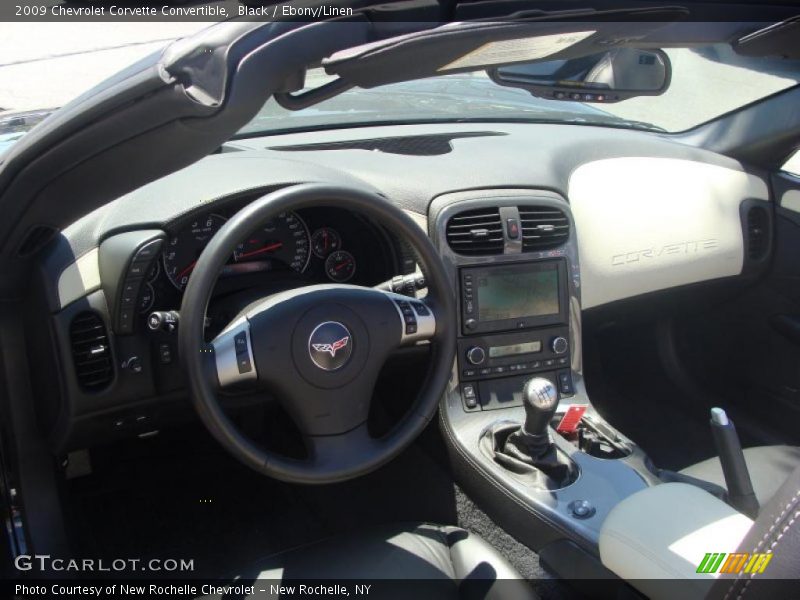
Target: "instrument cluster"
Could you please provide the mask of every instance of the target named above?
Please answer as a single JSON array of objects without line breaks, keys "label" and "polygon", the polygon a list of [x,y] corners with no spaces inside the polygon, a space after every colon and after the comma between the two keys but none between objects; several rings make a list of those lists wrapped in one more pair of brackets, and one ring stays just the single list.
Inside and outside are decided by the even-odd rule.
[{"label": "instrument cluster", "polygon": [[[266,283],[294,280],[304,284],[325,283],[351,283],[359,285],[374,285],[391,277],[396,271],[393,249],[386,234],[362,217],[340,209],[322,207],[296,212],[285,212],[253,231],[239,243],[221,272],[218,287],[229,291]],[[236,211],[219,208],[185,218],[170,231],[160,258],[149,271],[138,300],[138,311],[143,314],[155,309],[175,308],[205,247]]]}]

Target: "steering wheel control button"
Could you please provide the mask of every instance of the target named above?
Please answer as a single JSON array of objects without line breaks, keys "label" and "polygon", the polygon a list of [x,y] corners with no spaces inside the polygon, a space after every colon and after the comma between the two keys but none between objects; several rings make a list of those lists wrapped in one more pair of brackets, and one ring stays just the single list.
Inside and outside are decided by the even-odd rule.
[{"label": "steering wheel control button", "polygon": [[247,341],[247,337],[246,332],[240,332],[235,335],[234,338],[235,352],[236,350],[237,357],[248,353]]},{"label": "steering wheel control button", "polygon": [[232,323],[221,333],[216,337],[212,343],[213,348],[200,348],[201,353],[211,352],[216,366],[219,384],[223,387],[240,383],[257,378],[256,366],[254,361],[249,330],[249,322],[246,318],[242,317]]},{"label": "steering wheel control button", "polygon": [[247,337],[247,333],[245,331],[241,331],[234,336],[234,346],[236,355],[238,372],[242,374],[250,372],[252,368]]},{"label": "steering wheel control button", "polygon": [[335,371],[345,366],[349,360],[353,350],[353,341],[351,332],[344,324],[334,321],[320,323],[312,332],[308,342],[308,349],[312,362],[318,367],[326,371]]},{"label": "steering wheel control button", "polygon": [[566,338],[560,336],[554,338],[551,343],[551,347],[552,351],[556,354],[563,354],[569,349],[569,344]]},{"label": "steering wheel control button", "polygon": [[237,365],[239,374],[243,374],[248,373],[252,370],[252,365],[249,356],[246,354],[241,356],[237,357]]},{"label": "steering wheel control button", "polygon": [[426,306],[421,302],[411,302],[411,305],[419,316],[426,316],[430,315],[430,312]]},{"label": "steering wheel control button", "polygon": [[568,507],[573,517],[577,519],[587,519],[593,516],[596,511],[595,507],[587,500],[577,500],[570,503]]},{"label": "steering wheel control button", "polygon": [[482,364],[485,360],[486,356],[485,352],[481,346],[475,346],[468,349],[466,353],[466,357],[469,362],[474,365],[478,365]]}]

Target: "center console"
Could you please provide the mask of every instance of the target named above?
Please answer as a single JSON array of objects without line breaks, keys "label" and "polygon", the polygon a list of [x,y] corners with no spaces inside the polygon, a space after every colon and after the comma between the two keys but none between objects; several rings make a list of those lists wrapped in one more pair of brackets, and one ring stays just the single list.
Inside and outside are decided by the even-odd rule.
[{"label": "center console", "polygon": [[459,268],[459,280],[461,303],[461,336],[458,342],[458,364],[465,410],[488,410],[510,406],[522,406],[521,381],[535,374],[551,378],[563,395],[571,395],[573,391],[570,368],[568,268],[565,257],[544,260]]},{"label": "center console", "polygon": [[[580,292],[580,266],[574,223],[567,200],[551,191],[511,189],[462,192],[437,197],[431,205],[429,231],[450,273],[458,299],[458,350],[450,385],[440,407],[441,421],[454,469],[460,481],[497,522],[544,557],[545,548],[567,543],[587,556],[598,557],[599,529],[611,509],[626,497],[657,482],[642,451],[611,426],[592,408],[582,379]],[[561,428],[575,414],[580,415],[570,428]]]}]

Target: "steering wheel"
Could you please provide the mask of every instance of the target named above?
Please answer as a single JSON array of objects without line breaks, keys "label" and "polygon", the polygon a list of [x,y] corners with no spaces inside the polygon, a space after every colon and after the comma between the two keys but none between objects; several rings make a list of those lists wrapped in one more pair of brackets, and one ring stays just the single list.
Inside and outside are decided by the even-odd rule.
[{"label": "steering wheel", "polygon": [[[424,231],[400,209],[372,191],[321,184],[301,184],[272,192],[249,204],[226,222],[200,255],[183,295],[179,333],[179,353],[189,378],[194,406],[209,431],[233,456],[260,473],[289,482],[322,484],[346,480],[372,471],[395,457],[418,436],[433,416],[450,377],[455,351],[455,308],[452,290],[440,258]],[[312,285],[268,296],[248,306],[209,345],[203,341],[206,311],[217,277],[240,241],[280,213],[322,204],[355,211],[375,219],[404,238],[413,247],[429,289],[424,300],[360,286],[327,284]],[[307,459],[292,458],[264,449],[242,434],[220,406],[218,393],[223,387],[249,384],[273,393],[299,428],[305,442]],[[384,436],[376,440],[367,430],[367,419],[376,381],[386,358],[397,348],[424,340],[431,341],[430,365],[417,398],[403,418]]]}]

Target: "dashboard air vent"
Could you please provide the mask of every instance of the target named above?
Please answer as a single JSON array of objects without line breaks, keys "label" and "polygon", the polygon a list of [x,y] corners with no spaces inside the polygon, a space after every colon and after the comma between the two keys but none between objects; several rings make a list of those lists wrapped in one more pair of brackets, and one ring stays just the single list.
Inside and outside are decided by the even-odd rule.
[{"label": "dashboard air vent", "polygon": [[749,259],[754,260],[758,260],[764,257],[768,250],[768,243],[769,239],[768,232],[769,223],[767,213],[765,209],[761,207],[754,207],[749,209],[747,216],[747,250]]},{"label": "dashboard air vent", "polygon": [[446,238],[451,249],[458,254],[474,256],[502,254],[504,249],[504,241],[502,225],[499,209],[490,207],[465,211],[451,217],[446,225]]},{"label": "dashboard air vent", "polygon": [[556,247],[566,242],[569,237],[569,221],[564,212],[557,208],[548,206],[520,206],[519,210],[522,234],[522,251],[526,252],[543,250]]},{"label": "dashboard air vent", "polygon": [[84,312],[77,315],[73,320],[70,327],[70,338],[76,374],[81,389],[92,392],[100,390],[108,386],[113,378],[113,366],[109,342],[105,326],[101,318],[95,312]]}]

